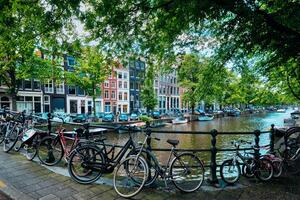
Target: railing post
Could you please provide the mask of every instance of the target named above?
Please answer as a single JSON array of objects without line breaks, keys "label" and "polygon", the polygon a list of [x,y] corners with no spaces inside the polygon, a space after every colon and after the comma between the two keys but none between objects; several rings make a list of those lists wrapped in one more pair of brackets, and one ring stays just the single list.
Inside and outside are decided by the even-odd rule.
[{"label": "railing post", "polygon": [[[149,136],[151,135],[150,122],[146,122],[146,134]],[[152,151],[151,144],[151,138],[152,137],[148,137],[146,143],[147,141],[147,148],[146,146],[147,150]]]},{"label": "railing post", "polygon": [[274,146],[275,132],[274,126],[276,125],[272,124],[271,123],[270,137],[270,152],[273,153],[274,151]]},{"label": "railing post", "polygon": [[256,160],[257,159],[259,159],[260,153],[259,153],[260,151],[259,146],[260,148],[259,143],[260,139],[259,137],[261,133],[260,134],[260,130],[256,130],[254,131],[255,139],[255,146],[253,147],[255,147],[254,151]]},{"label": "railing post", "polygon": [[213,184],[218,183],[218,181],[216,173],[217,164],[216,163],[216,156],[217,152],[216,143],[216,137],[218,133],[217,130],[213,129],[211,132],[211,157],[210,170],[211,176],[210,183]]},{"label": "railing post", "polygon": [[48,113],[47,116],[48,117],[47,121],[48,125],[47,123],[48,131],[49,135],[51,132],[51,127],[52,129],[51,124],[51,113]]},{"label": "railing post", "polygon": [[[146,157],[146,161],[148,165],[149,169],[152,168],[151,161],[151,155],[147,153]],[[150,122],[146,122],[146,134],[147,136],[151,136]],[[152,151],[151,144],[151,137],[148,137],[146,142],[147,144],[147,148],[146,146],[147,151]],[[151,174],[151,170],[149,170],[149,174],[148,179],[150,179],[152,175]]]}]

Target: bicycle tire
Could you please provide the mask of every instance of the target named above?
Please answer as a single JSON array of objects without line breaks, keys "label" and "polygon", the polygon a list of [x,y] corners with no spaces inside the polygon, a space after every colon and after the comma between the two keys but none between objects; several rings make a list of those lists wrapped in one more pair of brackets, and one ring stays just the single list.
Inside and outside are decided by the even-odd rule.
[{"label": "bicycle tire", "polygon": [[183,192],[188,193],[193,192],[199,189],[203,183],[205,170],[203,165],[199,158],[193,154],[189,153],[183,153],[173,159],[173,160],[170,167],[170,174],[172,178],[172,181],[176,188]]},{"label": "bicycle tire", "polygon": [[[233,160],[234,159],[228,159],[223,162],[220,168],[220,174],[223,181],[228,184],[233,184],[237,182],[239,180],[241,172],[240,169],[239,164],[238,162],[234,163]],[[230,172],[234,172],[234,173],[229,175]],[[229,171],[233,169],[234,171]],[[228,166],[228,170],[227,168]]]},{"label": "bicycle tire", "polygon": [[[256,161],[255,172],[255,177],[256,177],[261,181],[265,181],[263,182],[270,180],[273,176],[273,171],[274,173],[272,162],[269,160],[264,158],[260,158],[260,159]],[[261,172],[265,172],[265,174],[263,173]],[[264,176],[265,175],[267,176]]]},{"label": "bicycle tire", "polygon": [[277,160],[273,160],[272,163],[274,172],[273,173],[273,177],[277,178],[281,176],[283,171],[283,165],[282,161]]},{"label": "bicycle tire", "polygon": [[7,126],[6,124],[1,124],[0,127],[0,144],[4,141],[6,132]]},{"label": "bicycle tire", "polygon": [[300,127],[293,127],[288,130],[287,133],[286,138],[287,136],[287,142],[288,148],[285,154],[284,155],[286,159],[290,159],[291,158],[295,155],[297,151],[300,147]]},{"label": "bicycle tire", "polygon": [[37,154],[37,149],[38,137],[39,139],[38,135],[36,135],[32,138],[32,142],[31,140],[30,143],[26,145],[25,151],[25,155],[27,159],[27,160],[32,161],[35,157]]},{"label": "bicycle tire", "polygon": [[[62,160],[64,153],[62,145],[58,137],[54,136],[45,136],[40,142],[37,148],[37,153],[38,157],[42,164],[44,164],[48,166],[53,166],[57,164]],[[53,151],[54,149],[55,151],[55,152]]]},{"label": "bicycle tire", "polygon": [[[126,158],[117,165],[115,169],[113,180],[114,189],[117,194],[122,197],[126,198],[130,198],[136,195],[141,191],[145,184],[148,176],[148,167],[146,162],[142,157],[132,156],[131,156]],[[132,178],[136,173],[136,177]],[[134,180],[140,179],[140,181],[136,181]],[[130,190],[128,192],[124,191],[126,190]]]},{"label": "bicycle tire", "polygon": [[[148,168],[149,168],[147,182],[146,180],[145,186],[150,186],[155,182],[158,177],[159,173],[158,172],[158,168],[156,159],[152,153],[147,150],[142,149],[141,155],[145,160],[147,162]],[[127,156],[137,155],[140,151],[139,149],[133,149],[133,150],[129,152]]]},{"label": "bicycle tire", "polygon": [[247,164],[244,163],[242,166],[242,171],[241,171],[243,176],[245,176],[247,178],[253,178],[255,176],[253,171],[250,166],[252,166],[250,165],[254,162],[253,158],[249,158],[246,160]]},{"label": "bicycle tire", "polygon": [[101,150],[100,150],[96,147],[88,145],[86,145],[77,148],[73,150],[69,158],[68,167],[68,171],[72,179],[81,184],[89,184],[94,182],[98,180],[102,175],[101,171],[97,170],[89,169],[87,162],[91,162],[90,161],[99,163],[99,161],[104,164],[105,163],[105,159]]},{"label": "bicycle tire", "polygon": [[4,141],[3,148],[4,152],[9,153],[9,151],[11,151],[14,147],[18,140],[19,136],[19,130],[15,128],[13,129],[9,132],[6,135]]}]

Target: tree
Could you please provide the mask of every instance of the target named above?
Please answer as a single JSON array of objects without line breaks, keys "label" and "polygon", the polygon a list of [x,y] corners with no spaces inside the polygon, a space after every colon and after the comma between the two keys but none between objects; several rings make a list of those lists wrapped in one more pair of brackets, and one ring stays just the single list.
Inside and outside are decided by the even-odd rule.
[{"label": "tree", "polygon": [[97,48],[93,47],[85,47],[82,51],[82,55],[78,59],[78,64],[74,67],[74,71],[72,70],[66,73],[67,80],[68,84],[73,84],[79,87],[85,91],[87,95],[92,97],[93,101],[93,113],[96,114],[95,101],[97,97],[100,97],[101,93],[101,85],[107,77],[110,72],[111,74],[111,68],[106,61],[103,55]]},{"label": "tree", "polygon": [[52,47],[56,45],[50,41],[57,40],[64,26],[63,24],[68,17],[69,13],[66,12],[67,8],[59,7],[47,4],[47,1],[33,1],[21,0],[17,1],[3,0],[0,6],[0,76],[1,80],[8,88],[7,93],[11,95],[12,99],[12,106],[13,110],[16,110],[16,98],[18,91],[18,84],[22,78],[42,76],[53,76],[50,72],[52,68],[49,62],[44,61],[40,58],[36,57],[35,52],[40,43],[49,43],[48,47]]},{"label": "tree", "polygon": [[154,76],[155,78],[154,68],[152,64],[149,64],[147,70],[146,75],[143,86],[142,85],[141,99],[144,107],[145,107],[148,113],[150,110],[154,110],[154,109],[157,104],[157,97],[154,90]]},{"label": "tree", "polygon": [[126,1],[120,1],[104,0],[100,1],[88,0],[84,2],[89,9],[85,9],[79,16],[91,32],[91,39],[97,39],[102,46],[116,53],[134,51],[141,54],[154,56],[159,60],[166,60],[170,57],[174,62],[174,54],[186,53],[192,49],[198,50],[202,44],[212,44],[210,48],[218,66],[223,67],[227,61],[242,58],[251,59],[249,58],[264,59],[264,65],[258,65],[265,74],[278,69],[279,66],[284,66],[285,76],[288,81],[292,93],[300,99],[300,91],[293,88],[295,82],[300,79],[299,67],[300,57],[300,5],[299,1],[289,0],[249,0],[245,1],[241,0],[223,1],[218,0],[204,1],[191,0],[187,1],[177,0],[158,0],[152,1],[148,0]]},{"label": "tree", "polygon": [[199,58],[195,55],[185,55],[181,63],[178,68],[178,80],[181,87],[185,88],[185,92],[183,95],[183,100],[188,103],[191,109],[193,114],[197,103],[198,102],[199,102],[198,86],[199,80],[199,74],[201,70],[200,65]]}]

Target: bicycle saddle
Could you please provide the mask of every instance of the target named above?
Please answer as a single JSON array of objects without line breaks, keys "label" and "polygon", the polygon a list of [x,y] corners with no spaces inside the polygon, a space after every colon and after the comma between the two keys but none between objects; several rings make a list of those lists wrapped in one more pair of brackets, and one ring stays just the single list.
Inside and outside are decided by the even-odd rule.
[{"label": "bicycle saddle", "polygon": [[176,140],[168,139],[167,142],[172,145],[175,146],[179,144],[179,140]]}]

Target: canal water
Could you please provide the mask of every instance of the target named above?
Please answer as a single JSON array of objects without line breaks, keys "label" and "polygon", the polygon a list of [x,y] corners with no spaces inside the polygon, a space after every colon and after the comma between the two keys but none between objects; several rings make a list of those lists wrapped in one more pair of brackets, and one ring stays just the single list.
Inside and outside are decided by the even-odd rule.
[{"label": "canal water", "polygon": [[[265,131],[270,130],[271,124],[275,124],[275,127],[284,127],[283,119],[290,117],[291,110],[287,110],[287,113],[276,113],[278,112],[252,114],[247,116],[218,118],[211,121],[197,121],[185,124],[177,125],[168,125],[157,130],[180,131],[210,131],[215,128],[219,132],[247,132],[257,130]],[[166,141],[169,139],[178,139],[180,142],[177,148],[192,149],[206,149],[211,148],[211,135],[185,134],[175,134],[157,133],[153,133],[153,136],[160,138],[160,141],[152,140],[152,148],[170,148],[170,145]],[[254,143],[254,135],[217,135],[217,148],[234,148],[231,143],[231,141],[243,139]],[[128,138],[128,133],[124,133],[120,134],[116,133],[107,133],[108,143],[124,145]],[[218,152],[217,157],[217,163],[221,164],[223,160],[229,158],[233,152]],[[206,152],[198,152],[198,156],[203,160],[206,165],[208,165],[210,160],[210,153]],[[260,139],[260,145],[264,145],[269,144],[269,133],[261,134]],[[169,152],[155,152],[159,159],[164,164],[168,157]],[[145,135],[142,133],[134,133],[133,136],[135,141],[143,141]],[[249,145],[243,147],[250,147]]]}]

